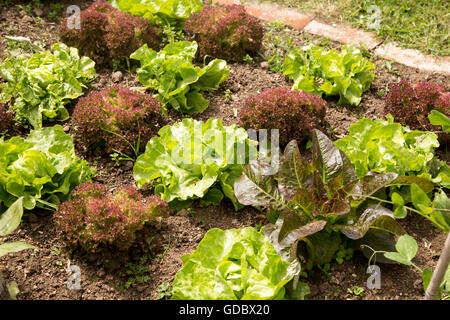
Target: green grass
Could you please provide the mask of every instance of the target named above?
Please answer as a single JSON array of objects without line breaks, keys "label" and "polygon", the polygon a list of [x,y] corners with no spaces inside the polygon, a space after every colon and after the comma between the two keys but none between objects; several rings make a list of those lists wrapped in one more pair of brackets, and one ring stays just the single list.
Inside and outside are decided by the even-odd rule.
[{"label": "green grass", "polygon": [[[327,0],[270,0],[286,6],[297,8],[304,12],[310,12],[327,21],[334,22],[347,22],[356,27],[375,32],[384,40],[397,42],[405,48],[413,48],[429,54],[438,55],[450,55],[450,2],[439,0]],[[375,15],[367,10],[370,5],[377,5],[380,9],[380,22],[378,31],[370,28],[370,18]]]}]

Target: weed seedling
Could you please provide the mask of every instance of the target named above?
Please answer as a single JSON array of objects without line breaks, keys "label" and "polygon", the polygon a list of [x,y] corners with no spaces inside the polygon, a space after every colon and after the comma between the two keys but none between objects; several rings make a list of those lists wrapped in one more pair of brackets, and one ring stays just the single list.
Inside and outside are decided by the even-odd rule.
[{"label": "weed seedling", "polygon": [[157,298],[158,300],[165,299],[165,300],[171,297],[173,293],[173,290],[168,282],[165,282],[158,286],[158,291]]},{"label": "weed seedling", "polygon": [[364,288],[354,285],[353,288],[347,288],[347,292],[356,296],[363,297],[364,297]]}]

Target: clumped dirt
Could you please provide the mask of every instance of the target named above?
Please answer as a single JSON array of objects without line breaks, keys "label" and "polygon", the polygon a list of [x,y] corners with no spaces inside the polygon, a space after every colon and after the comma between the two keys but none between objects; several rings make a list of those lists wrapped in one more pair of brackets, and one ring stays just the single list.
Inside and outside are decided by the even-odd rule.
[{"label": "clumped dirt", "polygon": [[[66,247],[62,235],[56,232],[51,213],[39,210],[26,213],[20,228],[1,241],[24,241],[36,246],[39,250],[28,250],[4,256],[0,260],[0,271],[7,281],[16,281],[20,290],[17,299],[157,299],[160,284],[171,283],[176,273],[182,266],[181,256],[192,252],[209,228],[227,229],[266,224],[266,217],[250,206],[236,213],[230,201],[224,201],[219,207],[200,207],[197,203],[190,209],[171,212],[170,216],[148,230],[158,235],[149,241],[143,232],[140,247],[133,248],[121,259],[110,258],[123,254],[112,252],[108,254],[87,256]],[[310,299],[420,299],[423,294],[421,276],[414,268],[398,265],[381,265],[381,290],[370,290],[366,288],[367,259],[356,251],[353,259],[340,264],[333,264],[327,274],[316,268],[304,281],[309,283],[311,290]],[[204,94],[211,104],[203,114],[192,116],[201,121],[212,117],[223,119],[225,125],[239,123],[239,111],[247,98],[271,87],[293,85],[280,73],[272,72],[259,56],[252,63],[230,64],[230,77],[214,92]],[[385,61],[375,57],[376,77],[370,88],[363,96],[361,104],[357,107],[337,106],[337,100],[329,100],[326,121],[329,126],[328,134],[337,139],[348,133],[348,126],[364,117],[374,119],[384,115],[384,97],[388,90],[388,83],[398,82],[403,76],[411,82],[434,81],[450,87],[450,77],[424,72],[395,63],[390,67]],[[34,12],[28,14],[15,4],[0,8],[0,38],[5,35],[24,36],[43,41],[48,49],[52,43],[57,42],[57,19],[48,19],[49,2],[43,0],[44,6],[39,16]],[[414,261],[420,268],[435,267],[446,236],[428,221],[417,215],[409,214],[407,218],[400,221],[406,231],[418,241],[419,251]],[[97,169],[98,175],[94,180],[106,184],[111,190],[134,182],[132,175],[132,162],[116,164],[106,155],[102,156],[86,158]],[[114,84],[119,84],[129,87],[141,87],[135,75],[125,70],[115,73],[111,70],[97,70],[98,76],[86,93]],[[271,28],[272,36],[291,37],[296,45],[302,45],[312,42],[326,43],[330,48],[340,48],[339,44],[293,30],[281,28]],[[68,272],[68,263],[79,266],[81,270],[81,290],[71,290],[67,288]],[[148,277],[141,283],[130,270],[144,257],[146,271],[141,274]],[[89,6],[92,1],[61,1],[65,9],[68,4],[78,4],[83,9]],[[364,288],[364,296],[357,296],[347,291],[355,286]],[[170,112],[167,122],[172,123],[183,118],[174,112]],[[2,39],[0,43],[0,58],[6,54],[7,42]],[[63,124],[69,135],[72,129],[69,121]],[[141,190],[144,195],[150,194],[152,190],[146,186]],[[270,56],[272,48],[266,44],[265,56]],[[76,102],[72,102],[68,107],[70,113]]]}]

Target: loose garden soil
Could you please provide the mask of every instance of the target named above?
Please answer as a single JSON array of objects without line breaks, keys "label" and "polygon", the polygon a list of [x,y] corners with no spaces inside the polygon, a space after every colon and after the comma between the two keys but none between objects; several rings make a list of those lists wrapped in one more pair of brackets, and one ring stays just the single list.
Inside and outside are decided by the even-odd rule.
[{"label": "loose garden soil", "polygon": [[[28,250],[0,257],[0,270],[7,282],[16,281],[20,290],[17,299],[157,299],[159,285],[171,282],[182,265],[181,256],[192,252],[209,228],[225,229],[266,224],[266,216],[249,206],[236,213],[230,201],[223,201],[219,207],[202,207],[195,205],[190,209],[171,213],[169,217],[151,228],[156,228],[158,236],[152,239],[147,239],[144,231],[138,244],[130,250],[129,255],[120,259],[113,252],[85,257],[81,253],[68,251],[61,235],[55,231],[51,213],[38,210],[26,213],[22,223],[16,231],[2,240],[8,241],[24,241],[38,247],[38,251]],[[306,280],[312,289],[308,299],[420,299],[423,295],[421,276],[415,269],[400,265],[381,265],[381,289],[373,290],[366,289],[366,275],[367,259],[357,251],[352,260],[332,265],[328,273],[317,270],[310,272]],[[389,69],[384,61],[375,57],[376,77],[368,91],[363,94],[361,105],[354,107],[337,106],[337,100],[328,100],[327,122],[329,135],[335,140],[348,133],[348,127],[362,117],[374,119],[384,116],[384,97],[388,90],[388,84],[399,81],[402,77],[413,83],[424,81],[438,82],[450,88],[450,77],[437,74],[426,73],[395,63]],[[260,57],[256,57],[253,63],[229,64],[230,76],[216,91],[205,95],[210,102],[209,108],[202,114],[192,116],[196,119],[221,118],[227,126],[239,122],[239,110],[247,98],[271,87],[293,85],[280,73],[272,72]],[[0,8],[0,38],[6,35],[23,36],[44,42],[47,48],[58,40],[56,19],[48,19],[49,2],[42,1],[45,5],[41,12],[26,13],[16,5]],[[406,231],[418,241],[419,251],[414,261],[420,268],[435,267],[445,240],[445,234],[421,217],[410,213],[406,219],[400,221]],[[97,168],[98,175],[94,180],[103,183],[112,189],[135,182],[132,176],[132,162],[117,164],[99,150],[98,154],[86,159]],[[127,71],[97,70],[98,77],[87,91],[101,89],[112,84],[134,87],[140,87],[135,75]],[[313,41],[323,43],[323,39],[289,29],[271,29],[279,37],[291,36],[297,46]],[[67,264],[80,266],[81,272],[81,290],[71,290],[67,288]],[[138,283],[133,274],[126,274],[130,267],[127,263],[137,265],[143,256],[149,257],[145,265],[148,269],[146,282]],[[65,6],[77,3],[83,9],[87,8],[93,1],[60,1]],[[355,286],[365,288],[363,298],[347,292]],[[0,57],[4,57],[8,41],[1,40],[0,45]],[[172,123],[181,119],[181,115],[171,112],[168,121]],[[69,134],[72,128],[69,121],[62,125]],[[441,158],[448,160],[446,150],[440,150]],[[339,48],[341,44],[328,42],[329,47]],[[266,44],[265,56],[270,56],[270,45]],[[144,187],[141,192],[150,195],[151,189]],[[27,133],[22,127],[23,136]]]}]

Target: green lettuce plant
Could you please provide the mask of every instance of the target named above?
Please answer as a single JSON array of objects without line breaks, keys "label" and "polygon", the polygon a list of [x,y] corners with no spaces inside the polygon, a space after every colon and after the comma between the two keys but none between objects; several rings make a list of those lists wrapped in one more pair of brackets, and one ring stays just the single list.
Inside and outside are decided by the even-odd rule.
[{"label": "green lettuce plant", "polygon": [[96,75],[94,61],[87,57],[79,57],[77,49],[61,43],[56,43],[51,48],[53,53],[48,51],[36,53],[28,58],[17,58],[11,57],[0,63],[0,74],[7,82],[0,85],[1,92],[0,99],[4,102],[14,101],[12,108],[16,114],[16,118],[28,121],[35,128],[41,128],[43,119],[52,120],[56,119],[65,120],[69,118],[69,114],[64,106],[71,100],[83,95],[83,89]]},{"label": "green lettuce plant", "polygon": [[60,125],[32,130],[26,139],[18,136],[8,140],[0,139],[0,212],[9,207],[19,198],[23,198],[22,202],[25,209],[32,210],[36,206],[44,208],[56,209],[56,205],[67,199],[72,189],[76,186],[90,179],[93,175],[93,171],[84,160],[79,159],[75,154],[72,138],[66,134]]},{"label": "green lettuce plant", "polygon": [[373,70],[376,66],[371,62],[363,57],[361,51],[352,45],[344,45],[340,52],[334,49],[329,50],[312,44],[299,48],[293,48],[286,56],[282,68],[282,73],[294,81],[293,89],[316,94],[320,96],[324,94],[327,96],[339,96],[339,104],[359,105],[362,93],[368,89],[375,76]]},{"label": "green lettuce plant", "polygon": [[434,151],[439,145],[437,134],[431,132],[412,130],[395,122],[392,116],[388,114],[385,120],[378,119],[373,121],[369,119],[364,118],[353,124],[349,128],[349,134],[334,144],[347,155],[355,170],[358,177],[362,177],[370,171],[381,173],[386,172],[393,172],[404,175],[421,177],[427,179],[436,184],[446,186],[450,186],[450,170],[446,163],[435,158]]},{"label": "green lettuce plant", "polygon": [[247,131],[234,125],[230,126],[222,126],[222,120],[210,119],[206,122],[186,118],[177,123],[163,127],[158,133],[159,136],[154,137],[148,142],[144,153],[138,157],[133,169],[133,174],[139,188],[146,183],[153,183],[155,192],[172,207],[182,207],[190,205],[195,199],[201,199],[202,204],[219,204],[225,195],[233,202],[236,210],[242,207],[236,199],[233,189],[234,180],[241,175],[245,163],[247,163],[251,152],[256,153],[255,142],[248,139]]},{"label": "green lettuce plant", "polygon": [[214,59],[202,68],[195,66],[192,62],[197,51],[198,46],[196,42],[181,41],[166,45],[161,51],[157,52],[144,45],[132,54],[130,58],[140,61],[141,67],[137,69],[138,78],[141,84],[156,91],[156,98],[163,103],[163,112],[167,113],[167,105],[171,106],[179,112],[189,114],[202,112],[209,106],[209,101],[204,98],[200,91],[212,91],[216,89],[218,85],[227,79],[229,72],[226,61],[219,59]]},{"label": "green lettuce plant", "polygon": [[208,231],[194,252],[182,257],[184,267],[176,274],[172,285],[173,291],[172,300],[261,300],[284,299],[286,293],[285,286],[294,276],[290,264],[281,258],[265,236],[251,227],[240,229],[223,230],[214,228]]},{"label": "green lettuce plant", "polygon": [[[236,180],[234,185],[235,195],[240,203],[266,209],[279,215],[276,224],[267,226],[266,231],[277,251],[290,261],[301,255],[305,258],[307,269],[315,264],[320,265],[330,262],[339,248],[341,241],[341,234],[359,243],[371,243],[376,247],[392,247],[394,240],[393,235],[401,235],[405,233],[391,211],[370,198],[374,195],[381,195],[390,184],[411,184],[409,178],[393,173],[369,173],[359,180],[345,153],[337,149],[332,142],[320,131],[314,130],[312,141],[312,163],[305,161],[300,154],[296,141],[292,141],[287,145],[281,158],[278,173],[274,175],[264,174],[267,163],[264,158],[252,162],[243,170],[243,175]],[[307,249],[305,253],[297,252],[299,241],[305,242]]]},{"label": "green lettuce plant", "polygon": [[200,11],[204,6],[202,0],[121,0],[112,0],[111,4],[122,11],[127,12],[133,15],[143,17],[148,19],[155,24],[170,25],[175,27],[180,30],[182,30],[186,20],[192,13]]}]

